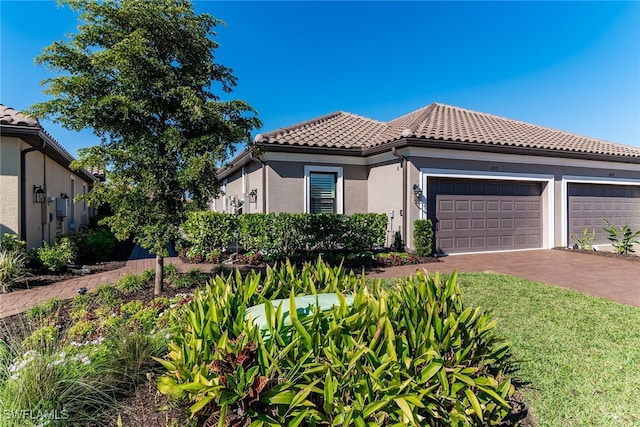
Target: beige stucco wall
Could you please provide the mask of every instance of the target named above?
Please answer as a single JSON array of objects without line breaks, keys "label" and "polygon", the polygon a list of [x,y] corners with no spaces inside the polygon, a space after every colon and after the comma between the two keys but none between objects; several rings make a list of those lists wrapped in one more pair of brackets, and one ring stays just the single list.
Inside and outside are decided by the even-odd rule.
[{"label": "beige stucco wall", "polygon": [[20,232],[19,225],[19,141],[17,138],[2,136],[0,134],[0,235],[6,233],[19,235]]},{"label": "beige stucco wall", "polygon": [[[26,230],[26,239],[28,248],[41,245],[43,240],[49,243],[53,243],[57,234],[76,231],[83,225],[88,225],[89,215],[89,209],[84,202],[72,202],[71,179],[75,179],[75,194],[82,194],[84,185],[88,192],[91,184],[55,161],[40,151],[33,151],[26,154],[26,208],[25,217],[27,225]],[[2,232],[8,232],[20,235],[21,231],[20,196],[20,151],[31,146],[17,137],[2,137],[1,144],[0,162],[2,167],[0,179],[0,224],[2,224]],[[55,198],[60,198],[62,192],[69,196],[68,205],[68,215],[60,221],[56,217],[56,207]],[[33,191],[34,185],[46,189],[48,201],[51,197],[53,201],[42,204],[35,203],[33,199]],[[72,210],[75,215],[75,220],[72,224]],[[50,222],[50,212],[53,216]]]},{"label": "beige stucco wall", "polygon": [[359,165],[343,165],[344,181],[344,213],[348,215],[359,213],[366,213],[368,210],[368,167]]},{"label": "beige stucco wall", "polygon": [[297,213],[304,212],[304,163],[298,163],[279,161],[269,161],[267,165],[267,190],[268,194],[267,201],[267,212],[272,213],[288,212]]},{"label": "beige stucco wall", "polygon": [[345,214],[365,213],[368,209],[368,168],[364,165],[357,165],[341,164],[338,160],[334,163],[270,161],[267,164],[267,211],[276,213],[285,212],[304,212],[305,207],[304,170],[305,166],[319,166],[342,167],[343,173],[343,203]]},{"label": "beige stucco wall", "polygon": [[402,227],[402,215],[403,213],[401,185],[402,187],[402,165],[399,159],[395,158],[394,159],[370,166],[368,177],[368,212],[375,213],[385,213],[389,216],[387,239],[387,244],[390,245],[393,241],[393,236],[396,231],[400,231]]}]

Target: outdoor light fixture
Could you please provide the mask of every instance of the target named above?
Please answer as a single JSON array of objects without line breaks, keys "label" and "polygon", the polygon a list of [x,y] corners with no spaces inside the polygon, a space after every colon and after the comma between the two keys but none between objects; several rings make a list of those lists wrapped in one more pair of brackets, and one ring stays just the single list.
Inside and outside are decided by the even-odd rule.
[{"label": "outdoor light fixture", "polygon": [[413,185],[414,198],[414,202],[416,203],[420,203],[422,202],[423,194],[422,189],[421,191],[420,187],[416,184]]},{"label": "outdoor light fixture", "polygon": [[70,199],[69,198],[67,194],[65,193],[61,193],[60,198],[66,200]]},{"label": "outdoor light fixture", "polygon": [[46,201],[46,191],[40,186],[33,185],[34,189],[33,191],[34,195],[34,203],[45,203]]},{"label": "outdoor light fixture", "polygon": [[257,189],[252,189],[250,193],[248,194],[250,203],[257,203]]}]

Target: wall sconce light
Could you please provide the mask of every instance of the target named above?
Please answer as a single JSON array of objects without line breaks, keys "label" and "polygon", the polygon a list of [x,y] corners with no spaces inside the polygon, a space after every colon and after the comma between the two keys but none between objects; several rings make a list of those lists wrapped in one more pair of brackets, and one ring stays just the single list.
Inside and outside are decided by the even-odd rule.
[{"label": "wall sconce light", "polygon": [[414,198],[414,202],[417,203],[421,203],[423,198],[423,193],[419,186],[416,184],[413,185]]},{"label": "wall sconce light", "polygon": [[257,189],[252,189],[250,193],[248,194],[249,196],[249,202],[252,203],[257,203]]},{"label": "wall sconce light", "polygon": [[34,192],[34,203],[45,203],[46,201],[46,191],[40,186],[38,186],[34,185],[33,194]]},{"label": "wall sconce light", "polygon": [[65,193],[61,193],[60,198],[66,200],[70,199],[69,198],[67,194]]}]

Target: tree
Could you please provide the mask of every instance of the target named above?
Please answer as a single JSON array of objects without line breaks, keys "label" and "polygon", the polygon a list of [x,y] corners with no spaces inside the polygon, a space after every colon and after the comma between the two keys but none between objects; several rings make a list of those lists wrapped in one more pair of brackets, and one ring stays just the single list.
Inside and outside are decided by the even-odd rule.
[{"label": "tree", "polygon": [[214,86],[228,94],[237,83],[232,70],[214,62],[214,52],[218,45],[213,39],[215,27],[223,22],[207,14],[196,14],[188,0],[61,0],[81,15],[79,31],[64,41],[57,41],[45,48],[36,62],[62,74],[44,81],[44,92],[54,98],[32,106],[29,112],[37,117],[47,117],[74,131],[90,127],[101,140],[101,145],[80,150],[76,167],[101,168],[107,171],[108,181],[95,184],[93,191],[84,196],[90,203],[111,205],[113,215],[105,220],[120,239],[133,236],[136,241],[156,255],[155,294],[162,291],[163,259],[167,254],[168,243],[178,235],[178,226],[183,222],[187,197],[202,207],[217,191],[216,168],[231,154],[235,143],[250,141],[250,132],[261,125],[253,108],[242,100],[223,101],[214,91]]}]

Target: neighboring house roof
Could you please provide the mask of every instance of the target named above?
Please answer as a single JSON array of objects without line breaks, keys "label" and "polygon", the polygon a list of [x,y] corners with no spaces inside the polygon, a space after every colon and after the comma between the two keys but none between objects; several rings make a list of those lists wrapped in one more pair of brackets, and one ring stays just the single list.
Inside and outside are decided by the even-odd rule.
[{"label": "neighboring house roof", "polygon": [[[577,135],[515,120],[438,103],[434,103],[386,123],[348,113],[340,112],[257,136],[255,141],[259,144],[269,144],[340,148],[359,148],[363,150],[403,139],[418,139],[447,142],[535,149],[547,151],[588,154],[640,159],[640,148],[632,147],[592,138]],[[467,145],[467,150],[473,148]]]},{"label": "neighboring house roof", "polygon": [[25,115],[18,111],[12,108],[0,104],[0,124],[7,125],[23,126],[32,127],[39,127],[39,123],[36,119],[29,116]]},{"label": "neighboring house roof", "polygon": [[[0,104],[0,134],[19,137],[34,147],[39,146],[43,140],[45,145],[42,151],[57,162],[68,168],[69,164],[75,159],[66,149],[47,132],[43,129],[37,119],[26,115],[12,108]],[[84,169],[80,169],[75,173],[89,181],[97,181],[96,177]]]}]

